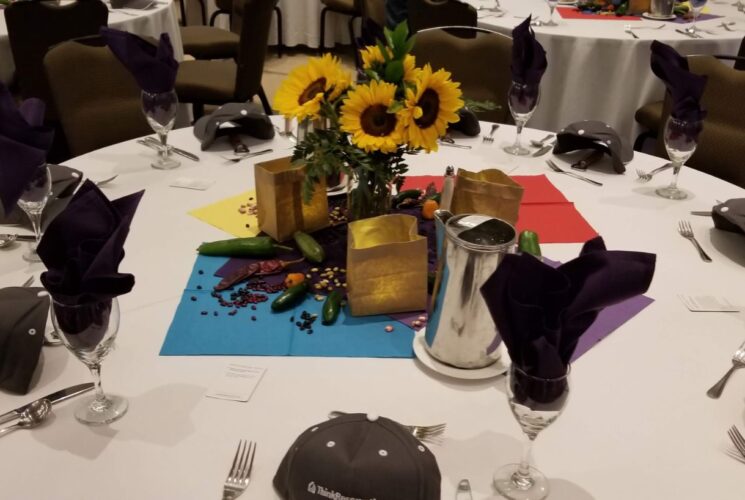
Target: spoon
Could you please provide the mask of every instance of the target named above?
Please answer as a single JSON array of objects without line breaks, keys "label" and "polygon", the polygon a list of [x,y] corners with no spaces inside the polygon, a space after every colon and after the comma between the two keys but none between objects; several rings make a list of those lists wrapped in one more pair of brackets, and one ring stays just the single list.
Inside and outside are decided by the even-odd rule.
[{"label": "spoon", "polygon": [[118,174],[117,174],[106,179],[98,181],[95,182],[95,185],[100,187],[114,180],[118,177]]},{"label": "spoon", "polygon": [[531,145],[538,148],[543,147],[545,142],[548,141],[554,137],[554,134],[548,134],[547,136],[539,140],[532,140],[530,141]]},{"label": "spoon", "polygon": [[16,241],[17,237],[16,235],[12,234],[3,234],[5,235],[0,235],[0,248],[5,248],[11,245]]},{"label": "spoon", "polygon": [[52,405],[48,399],[43,399],[32,402],[20,415],[19,420],[16,424],[0,429],[0,436],[11,432],[14,430],[21,428],[32,428],[38,426],[52,414]]}]

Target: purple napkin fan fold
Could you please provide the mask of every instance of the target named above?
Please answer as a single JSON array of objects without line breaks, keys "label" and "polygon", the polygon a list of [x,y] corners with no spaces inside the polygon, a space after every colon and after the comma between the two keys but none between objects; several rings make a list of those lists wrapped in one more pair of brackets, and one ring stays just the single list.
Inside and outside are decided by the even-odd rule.
[{"label": "purple napkin fan fold", "polygon": [[46,156],[52,144],[54,134],[53,129],[44,126],[45,103],[37,98],[30,98],[17,105],[9,90],[0,82],[0,200],[5,214],[10,213],[22,194],[24,189],[32,179],[40,166],[46,163]]},{"label": "purple napkin fan fold", "polygon": [[603,239],[599,237],[585,243],[578,258],[554,268],[528,254],[511,254],[506,256],[495,272],[482,287],[481,292],[514,364],[530,376],[547,379],[561,377],[566,373],[579,339],[592,324],[603,309],[645,292],[648,288],[654,275],[656,256],[648,253],[624,251],[607,251]]},{"label": "purple napkin fan fold", "polygon": [[707,76],[694,74],[690,71],[687,59],[679,54],[674,48],[655,40],[651,45],[651,68],[654,74],[663,81],[671,97],[672,102],[671,115],[677,119],[689,122],[703,121],[707,112],[701,108],[700,102],[707,82]]}]

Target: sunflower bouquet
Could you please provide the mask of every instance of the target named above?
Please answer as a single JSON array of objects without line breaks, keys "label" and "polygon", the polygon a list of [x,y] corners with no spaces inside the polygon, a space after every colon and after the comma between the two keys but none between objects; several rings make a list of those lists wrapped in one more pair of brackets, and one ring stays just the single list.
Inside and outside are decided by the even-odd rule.
[{"label": "sunflower bouquet", "polygon": [[309,200],[317,183],[325,177],[346,173],[350,182],[347,217],[353,220],[386,213],[390,207],[390,194],[392,185],[402,180],[407,170],[404,155],[437,150],[437,140],[446,133],[448,124],[459,121],[458,111],[464,104],[459,84],[452,81],[450,73],[443,69],[434,70],[428,65],[418,68],[411,52],[414,43],[405,22],[393,29],[384,31],[385,40],[360,50],[360,55],[366,79],[353,84],[351,75],[342,69],[339,59],[328,54],[311,60],[305,65],[294,69],[279,88],[273,106],[287,118],[297,118],[300,123],[313,123],[313,129],[299,141],[293,152],[293,161],[306,164],[306,174],[303,191],[304,200]]}]

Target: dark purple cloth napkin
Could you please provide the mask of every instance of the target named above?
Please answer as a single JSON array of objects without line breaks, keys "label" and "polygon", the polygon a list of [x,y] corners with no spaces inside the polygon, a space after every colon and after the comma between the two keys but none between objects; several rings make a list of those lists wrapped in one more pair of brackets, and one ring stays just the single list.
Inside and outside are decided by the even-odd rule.
[{"label": "dark purple cloth napkin", "polygon": [[44,102],[36,98],[27,99],[18,106],[7,88],[0,82],[0,200],[6,216],[12,210],[38,167],[46,162],[46,156],[53,139],[53,129],[43,126],[45,107]]},{"label": "dark purple cloth napkin", "polygon": [[513,39],[511,71],[513,81],[518,83],[537,87],[540,83],[542,77],[547,68],[547,63],[546,52],[540,43],[536,40],[534,32],[531,27],[531,15],[526,20],[514,28],[512,33]]},{"label": "dark purple cloth napkin", "polygon": [[173,48],[168,33],[162,33],[157,47],[136,35],[123,31],[102,27],[100,33],[113,53],[132,74],[142,90],[149,93],[163,93],[173,90],[179,66],[173,55]]},{"label": "dark purple cloth napkin", "polygon": [[674,118],[690,122],[701,121],[706,117],[706,111],[701,108],[700,102],[708,78],[703,75],[697,75],[690,72],[687,59],[679,54],[674,48],[655,40],[651,45],[651,67],[654,74],[662,80],[671,96],[672,102],[671,114]]},{"label": "dark purple cloth napkin", "polygon": [[41,276],[42,283],[56,301],[67,304],[77,304],[100,301],[128,293],[134,285],[134,275],[118,272],[118,266],[124,256],[123,246],[133,217],[144,191],[139,192],[111,201],[90,181],[85,181],[68,205],[49,225],[38,247],[38,252],[47,269]]},{"label": "dark purple cloth napkin", "polygon": [[565,374],[580,337],[592,324],[604,308],[643,293],[648,289],[654,273],[656,256],[648,253],[606,250],[602,238],[598,237],[585,243],[579,257],[555,268],[527,254],[507,255],[494,273],[483,286],[481,292],[514,364],[531,376],[543,378],[557,378]]}]

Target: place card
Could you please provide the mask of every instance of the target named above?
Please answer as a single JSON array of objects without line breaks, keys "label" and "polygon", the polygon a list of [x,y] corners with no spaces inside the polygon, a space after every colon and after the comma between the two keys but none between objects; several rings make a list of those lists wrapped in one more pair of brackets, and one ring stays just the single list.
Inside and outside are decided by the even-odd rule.
[{"label": "place card", "polygon": [[186,177],[179,177],[170,184],[171,187],[183,188],[187,189],[200,190],[205,190],[212,186],[215,181],[211,180]]},{"label": "place card", "polygon": [[688,309],[693,312],[739,312],[741,308],[732,304],[724,298],[705,295],[697,296],[692,296],[678,295],[679,298]]},{"label": "place card", "polygon": [[250,398],[264,375],[266,368],[230,363],[223,374],[218,379],[207,392],[206,397],[236,401],[247,402]]}]

